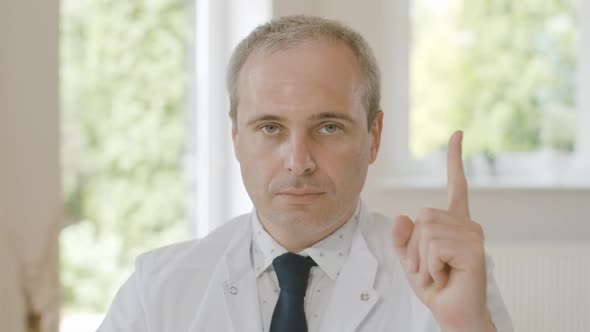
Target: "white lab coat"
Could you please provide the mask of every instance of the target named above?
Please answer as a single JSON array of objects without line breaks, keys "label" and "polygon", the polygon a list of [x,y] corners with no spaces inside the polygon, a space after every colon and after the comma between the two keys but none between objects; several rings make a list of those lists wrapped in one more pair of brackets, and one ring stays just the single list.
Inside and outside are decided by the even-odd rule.
[{"label": "white lab coat", "polygon": [[[212,331],[261,332],[262,326],[255,272],[251,263],[251,224],[249,214],[235,218],[205,238],[165,247],[140,256],[136,263],[136,270],[119,291],[103,323],[99,328],[99,332],[145,331],[150,332]],[[439,330],[430,312],[417,298],[407,282],[391,243],[391,233],[392,221],[380,215],[368,213],[363,205],[359,222],[359,226],[353,238],[350,255],[335,283],[329,304],[322,319],[320,331],[325,332],[369,331],[434,332]],[[491,272],[491,262],[488,258],[488,306],[498,332],[512,332],[510,320]]]}]

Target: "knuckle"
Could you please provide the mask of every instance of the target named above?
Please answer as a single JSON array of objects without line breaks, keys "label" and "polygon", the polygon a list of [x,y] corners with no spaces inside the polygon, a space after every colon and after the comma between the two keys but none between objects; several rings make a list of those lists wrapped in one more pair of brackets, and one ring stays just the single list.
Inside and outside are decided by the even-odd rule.
[{"label": "knuckle", "polygon": [[427,241],[429,241],[435,237],[437,232],[436,225],[432,223],[427,223],[429,224],[424,224],[422,228],[422,238]]},{"label": "knuckle", "polygon": [[423,222],[428,222],[433,221],[436,217],[436,213],[435,209],[431,208],[424,208],[422,209],[421,209],[419,214],[420,218]]},{"label": "knuckle", "polygon": [[418,248],[416,243],[415,242],[408,246],[407,252],[407,256],[410,258],[415,258],[417,255]]},{"label": "knuckle", "polygon": [[430,241],[428,245],[428,251],[434,253],[436,253],[440,252],[441,248],[441,241],[435,239],[435,240]]}]

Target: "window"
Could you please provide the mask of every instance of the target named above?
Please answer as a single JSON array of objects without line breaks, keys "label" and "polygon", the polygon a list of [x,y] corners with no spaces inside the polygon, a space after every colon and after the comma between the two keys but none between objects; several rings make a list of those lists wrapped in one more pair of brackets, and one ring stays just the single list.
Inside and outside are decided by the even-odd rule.
[{"label": "window", "polygon": [[188,223],[185,209],[186,189],[182,166],[186,139],[186,110],[188,48],[191,32],[189,8],[183,0],[169,0],[150,2],[120,2],[65,0],[61,2],[61,92],[63,184],[68,217],[74,222],[61,233],[61,273],[63,289],[63,331],[94,331],[118,288],[132,271],[135,257],[143,251],[188,238]]},{"label": "window", "polygon": [[396,2],[394,10],[403,10],[408,13],[407,30],[399,25],[394,26],[403,33],[393,33],[393,47],[406,51],[408,72],[395,67],[403,55],[393,60],[394,84],[407,86],[396,90],[407,98],[407,103],[393,101],[395,111],[407,110],[407,116],[396,118],[397,131],[408,135],[395,137],[404,141],[395,144],[392,160],[396,163],[394,184],[437,186],[443,183],[446,145],[450,133],[457,128],[465,131],[464,152],[466,172],[476,186],[541,187],[564,186],[586,186],[590,184],[585,168],[589,160],[587,130],[588,107],[584,107],[582,97],[590,87],[581,78],[587,46],[583,42],[590,29],[580,21],[581,3],[574,0],[514,1],[404,0]]}]

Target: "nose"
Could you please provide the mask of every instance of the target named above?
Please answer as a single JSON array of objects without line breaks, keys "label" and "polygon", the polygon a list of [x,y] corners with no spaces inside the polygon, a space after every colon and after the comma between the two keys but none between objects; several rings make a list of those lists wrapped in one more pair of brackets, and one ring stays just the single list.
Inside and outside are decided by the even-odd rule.
[{"label": "nose", "polygon": [[313,173],[316,167],[316,164],[309,148],[309,143],[303,135],[294,135],[290,141],[289,148],[287,153],[286,164],[288,171],[297,176],[306,175]]}]

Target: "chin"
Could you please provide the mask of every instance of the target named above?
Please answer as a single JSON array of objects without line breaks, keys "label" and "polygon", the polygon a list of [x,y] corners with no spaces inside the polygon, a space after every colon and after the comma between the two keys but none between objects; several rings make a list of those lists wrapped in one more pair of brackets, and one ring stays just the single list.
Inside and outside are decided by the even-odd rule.
[{"label": "chin", "polygon": [[274,215],[277,217],[290,223],[313,225],[320,225],[325,224],[339,213],[324,205],[291,205],[287,206],[276,207]]}]

